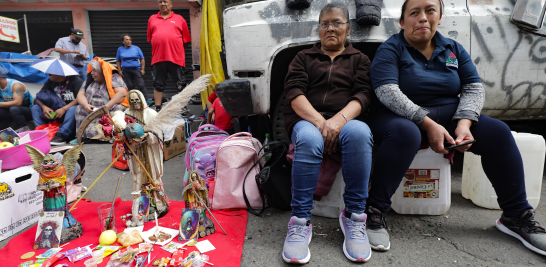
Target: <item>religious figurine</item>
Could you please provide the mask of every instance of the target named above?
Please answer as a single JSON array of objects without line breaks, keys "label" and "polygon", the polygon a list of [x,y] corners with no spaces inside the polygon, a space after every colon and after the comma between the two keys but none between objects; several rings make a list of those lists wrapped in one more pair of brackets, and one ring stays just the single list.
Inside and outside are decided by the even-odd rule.
[{"label": "religious figurine", "polygon": [[[90,123],[98,118],[101,125],[96,126],[100,134],[92,138],[102,138],[110,140],[114,137],[123,141],[125,147],[124,152],[133,180],[133,203],[131,220],[125,221],[128,228],[142,225],[144,221],[155,219],[154,213],[157,212],[159,218],[163,216],[168,212],[168,199],[164,192],[162,180],[163,172],[163,153],[162,148],[163,130],[170,128],[179,121],[182,109],[194,94],[198,93],[207,87],[210,75],[203,75],[189,85],[181,92],[172,97],[159,113],[148,107],[145,99],[140,91],[136,90],[129,91],[128,96],[130,107],[125,112],[125,117],[120,116],[120,112],[115,112],[112,116],[107,106],[103,106],[87,116],[78,129],[77,140],[81,143],[82,134]],[[149,211],[147,219],[143,212],[139,213],[139,210],[146,210],[145,207],[139,209],[142,194],[149,195]]]},{"label": "religious figurine", "polygon": [[215,232],[215,227],[211,219],[207,218],[206,213],[206,207],[211,207],[208,198],[208,191],[206,181],[201,177],[197,171],[191,171],[189,174],[189,178],[187,183],[183,191],[183,197],[185,201],[185,205],[187,209],[194,209],[199,210],[200,215],[199,218],[199,236],[202,237],[207,236]]},{"label": "religious figurine", "polygon": [[[154,212],[157,212],[159,218],[163,216],[168,212],[168,199],[164,192],[162,180],[163,172],[163,152],[161,148],[161,142],[157,135],[162,136],[162,132],[148,132],[140,134],[140,130],[137,125],[144,126],[156,118],[157,112],[147,106],[145,98],[139,90],[131,90],[128,95],[130,100],[130,107],[124,112],[134,119],[135,123],[128,124],[125,130],[125,136],[128,140],[128,144],[136,154],[127,156],[127,161],[133,180],[133,197],[132,220],[127,222],[127,227],[142,225],[143,221],[141,216],[139,216],[139,202],[138,200],[142,193],[147,193],[150,197],[150,208],[148,213],[148,217],[144,221],[150,220],[154,220]],[[141,167],[135,157],[138,157],[145,167],[146,173]],[[148,173],[152,177],[153,181],[148,177]]]},{"label": "religious figurine", "polygon": [[71,177],[73,173],[75,165],[80,156],[83,145],[83,143],[66,151],[63,156],[62,162],[59,162],[55,156],[51,154],[44,155],[42,152],[30,145],[24,144],[33,163],[33,167],[39,174],[39,182],[36,190],[44,191],[43,202],[43,210],[47,212],[50,211],[60,211],[64,212],[63,226],[60,243],[66,243],[81,236],[83,232],[81,224],[73,217],[68,208],[65,184],[67,177]]}]

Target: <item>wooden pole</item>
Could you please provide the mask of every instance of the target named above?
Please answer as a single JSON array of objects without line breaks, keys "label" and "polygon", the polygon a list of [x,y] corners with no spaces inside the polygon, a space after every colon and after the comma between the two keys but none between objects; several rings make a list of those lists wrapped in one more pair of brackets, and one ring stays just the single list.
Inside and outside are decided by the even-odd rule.
[{"label": "wooden pole", "polygon": [[112,162],[101,174],[93,183],[87,190],[72,206],[69,211],[72,211],[81,199],[88,193],[98,180],[102,179],[101,178],[106,172],[119,158],[122,154],[121,152],[116,159],[112,161]]}]

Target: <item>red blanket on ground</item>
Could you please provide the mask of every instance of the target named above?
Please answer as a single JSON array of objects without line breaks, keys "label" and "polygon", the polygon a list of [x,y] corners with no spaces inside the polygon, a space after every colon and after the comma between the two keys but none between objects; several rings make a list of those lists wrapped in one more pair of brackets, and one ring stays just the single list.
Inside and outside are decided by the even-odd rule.
[{"label": "red blanket on ground", "polygon": [[[214,245],[216,249],[205,254],[211,257],[209,261],[217,266],[239,266],[241,259],[248,216],[247,210],[223,210],[221,211],[212,211],[215,217],[226,231],[227,235],[222,232],[220,228],[216,223],[216,233],[204,238],[200,238],[199,241],[208,240]],[[81,246],[92,244],[91,248],[97,247],[100,234],[97,207],[106,202],[87,202],[82,200],[72,212],[73,216],[83,225],[83,236],[68,243],[61,251],[66,251]],[[28,230],[17,235],[0,251],[2,266],[18,266],[23,262],[31,260],[36,261],[35,257],[22,261],[19,257],[25,253],[34,251],[38,256],[47,250],[33,250],[37,225]],[[168,214],[158,220],[159,225],[167,228],[178,229],[181,216],[181,210],[184,206],[184,202],[171,200]],[[118,198],[115,205],[117,232],[122,232],[126,227],[120,217],[131,212],[132,201],[122,201]],[[170,253],[164,250],[157,244],[151,254],[151,259],[161,259],[161,257],[171,257]],[[67,263],[71,267],[85,266],[84,259],[73,264],[66,258],[56,262],[53,266],[58,264]],[[144,223],[144,232],[155,226],[155,222]],[[106,266],[111,256],[107,256],[99,266]],[[189,247],[184,254],[186,256],[189,252],[198,250],[194,247]],[[182,243],[176,236],[172,241]],[[112,245],[120,245],[116,243]]]}]

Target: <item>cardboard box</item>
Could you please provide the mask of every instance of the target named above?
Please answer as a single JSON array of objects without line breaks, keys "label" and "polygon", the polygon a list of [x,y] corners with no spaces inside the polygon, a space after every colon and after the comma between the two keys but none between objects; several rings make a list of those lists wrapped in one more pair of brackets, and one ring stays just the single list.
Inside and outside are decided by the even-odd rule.
[{"label": "cardboard box", "polygon": [[174,136],[171,140],[167,141],[164,142],[164,161],[168,160],[186,151],[186,147],[187,143],[185,137],[185,129],[184,125],[179,125],[175,130]]},{"label": "cardboard box", "polygon": [[2,216],[0,216],[0,241],[5,239],[32,225],[38,221],[39,215],[43,208],[43,192],[36,189],[38,184],[39,174],[30,166],[23,166],[23,167],[0,173],[0,209],[2,212]]}]

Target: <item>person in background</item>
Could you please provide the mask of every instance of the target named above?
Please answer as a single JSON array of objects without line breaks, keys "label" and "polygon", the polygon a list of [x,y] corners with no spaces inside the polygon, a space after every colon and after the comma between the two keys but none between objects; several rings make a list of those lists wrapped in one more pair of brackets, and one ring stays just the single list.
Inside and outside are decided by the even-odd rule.
[{"label": "person in background", "polygon": [[143,77],[145,73],[145,60],[143,54],[141,50],[138,46],[132,44],[132,40],[130,34],[122,34],[121,39],[123,46],[118,47],[116,58],[116,62],[119,73],[121,75],[129,90],[136,89],[140,90],[147,101],[149,99],[148,93],[145,86]]},{"label": "person in background", "polygon": [[230,134],[234,134],[234,127],[231,122],[234,117],[228,114],[224,108],[219,98],[214,91],[207,100],[207,105],[212,102],[209,109],[207,116],[207,123],[213,124],[217,126],[221,129],[224,130]]},{"label": "person in background", "polygon": [[[72,138],[74,137],[76,124],[75,117],[75,112],[78,102],[76,98],[83,81],[78,75],[70,76],[64,76],[52,74],[48,74],[49,78],[40,91],[36,94],[36,102],[31,109],[35,126],[46,124],[55,121],[61,123],[60,127],[55,136],[50,142],[51,145],[63,145]],[[53,117],[50,115],[54,113]]]},{"label": "person in background", "polygon": [[[77,96],[79,106],[76,109],[75,117],[76,119],[76,127],[77,131],[89,113],[93,112],[95,108],[99,108],[106,105],[111,112],[118,110],[124,111],[129,105],[127,98],[126,98],[128,90],[123,80],[119,75],[116,68],[109,63],[104,61],[100,57],[96,57],[88,64],[88,79],[83,83]],[[84,134],[83,132],[81,137],[89,139],[99,134],[96,127],[99,117],[86,127]],[[70,142],[77,143],[77,139]]]},{"label": "person in background", "polygon": [[[153,15],[148,19],[147,39],[152,45],[152,68],[154,80],[154,100],[156,109],[158,112],[161,108],[163,93],[165,88],[168,74],[169,72],[176,83],[178,92],[182,91],[186,85],[185,74],[185,55],[184,44],[191,42],[190,33],[185,19],[171,10],[172,4],[172,0],[158,0],[159,10],[158,15]],[[182,111],[183,116],[189,114],[189,111],[184,107]]]},{"label": "person in background", "polygon": [[31,95],[24,84],[14,79],[7,78],[8,71],[0,65],[0,130],[7,128],[13,123],[12,128],[16,130],[26,126],[28,121],[32,120],[31,110],[33,99]]},{"label": "person in background", "polygon": [[85,65],[84,61],[89,59],[89,54],[87,48],[85,44],[81,43],[81,40],[84,39],[83,31],[77,29],[73,29],[71,33],[68,37],[59,38],[55,46],[55,52],[60,53],[60,59],[70,64],[71,64],[79,70],[79,76],[81,80],[85,81],[87,74],[86,70],[83,69]]}]

